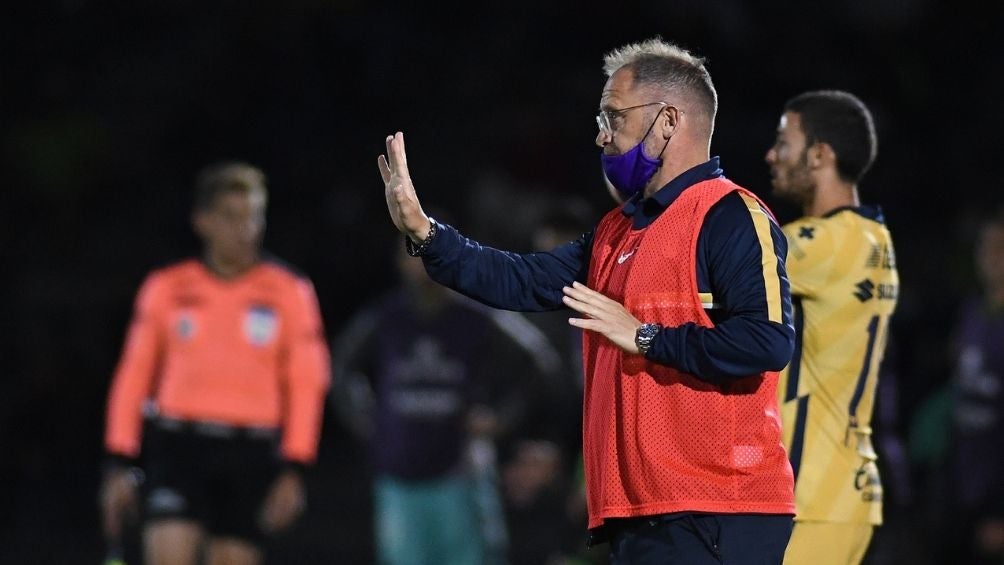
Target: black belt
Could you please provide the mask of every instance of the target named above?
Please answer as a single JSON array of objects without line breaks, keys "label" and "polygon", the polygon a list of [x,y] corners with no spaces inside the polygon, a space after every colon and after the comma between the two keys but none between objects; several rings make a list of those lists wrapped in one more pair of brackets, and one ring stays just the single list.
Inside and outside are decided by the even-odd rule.
[{"label": "black belt", "polygon": [[229,439],[242,438],[264,440],[273,440],[279,437],[279,428],[271,426],[239,426],[221,422],[207,421],[185,420],[161,416],[156,418],[153,423],[158,429],[171,432],[188,432],[202,436],[223,439]]}]

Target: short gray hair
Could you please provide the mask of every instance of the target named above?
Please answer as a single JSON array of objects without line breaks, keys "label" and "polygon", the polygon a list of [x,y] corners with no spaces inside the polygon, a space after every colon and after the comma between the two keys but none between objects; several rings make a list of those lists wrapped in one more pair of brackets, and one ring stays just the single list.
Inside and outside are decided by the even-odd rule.
[{"label": "short gray hair", "polygon": [[628,67],[633,73],[634,85],[651,86],[669,94],[682,96],[696,105],[690,111],[699,111],[707,118],[710,128],[709,133],[713,128],[718,104],[717,93],[705,65],[706,60],[686,50],[657,36],[654,38],[613,49],[604,56],[604,71],[608,77],[622,68]]}]

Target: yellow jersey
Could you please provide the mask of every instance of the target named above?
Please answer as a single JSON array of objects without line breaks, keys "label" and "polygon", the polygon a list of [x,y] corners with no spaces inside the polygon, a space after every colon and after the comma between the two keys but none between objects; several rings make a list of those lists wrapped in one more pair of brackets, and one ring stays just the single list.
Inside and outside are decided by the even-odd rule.
[{"label": "yellow jersey", "polygon": [[796,343],[791,362],[781,375],[778,392],[782,413],[783,438],[796,478],[796,520],[881,524],[882,490],[870,428],[879,368],[885,347],[890,316],[896,305],[899,284],[892,241],[879,208],[848,207],[835,210],[822,217],[805,217],[783,226],[789,245],[787,272],[791,283]]}]

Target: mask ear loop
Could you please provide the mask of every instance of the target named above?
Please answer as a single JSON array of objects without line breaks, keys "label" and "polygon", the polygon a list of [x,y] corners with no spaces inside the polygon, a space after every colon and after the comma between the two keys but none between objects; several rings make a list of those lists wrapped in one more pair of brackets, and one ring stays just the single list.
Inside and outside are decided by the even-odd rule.
[{"label": "mask ear loop", "polygon": [[665,144],[664,145],[657,158],[661,161],[662,160],[662,156],[668,146],[668,144],[672,136],[671,134],[667,139]]},{"label": "mask ear loop", "polygon": [[[652,131],[656,122],[658,121],[659,115],[664,110],[671,106],[664,106],[657,114],[655,118],[652,122],[641,142],[642,143]],[[665,151],[672,136],[671,134],[666,140],[664,146],[660,152],[654,159],[662,160],[662,156]],[[642,149],[642,154],[644,154],[644,149]]]}]

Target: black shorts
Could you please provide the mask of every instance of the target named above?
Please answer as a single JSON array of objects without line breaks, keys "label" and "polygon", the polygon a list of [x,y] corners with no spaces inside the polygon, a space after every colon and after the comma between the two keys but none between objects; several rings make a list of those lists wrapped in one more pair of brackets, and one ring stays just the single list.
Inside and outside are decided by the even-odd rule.
[{"label": "black shorts", "polygon": [[281,468],[277,453],[278,434],[274,432],[220,427],[215,428],[171,421],[164,424],[155,421],[149,425],[143,447],[146,475],[144,513],[148,523],[164,519],[178,518],[198,521],[211,536],[240,538],[258,546],[265,538],[259,523],[265,497]]}]

